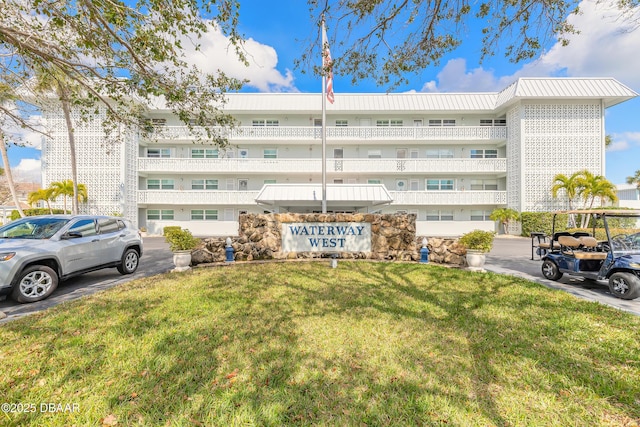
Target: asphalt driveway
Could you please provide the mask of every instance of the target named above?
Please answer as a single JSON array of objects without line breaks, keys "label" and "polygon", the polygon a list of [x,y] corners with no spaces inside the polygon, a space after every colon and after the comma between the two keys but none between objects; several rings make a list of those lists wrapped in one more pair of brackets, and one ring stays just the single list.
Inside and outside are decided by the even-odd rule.
[{"label": "asphalt driveway", "polygon": [[0,312],[8,316],[0,320],[0,324],[30,314],[46,309],[50,307],[107,289],[134,279],[155,275],[167,272],[174,268],[172,260],[172,254],[163,237],[145,237],[144,242],[144,248],[138,270],[132,275],[122,275],[114,268],[101,270],[79,276],[60,283],[53,295],[45,300],[28,304],[20,304],[8,298],[0,302]]},{"label": "asphalt driveway", "polygon": [[630,301],[617,298],[610,294],[606,282],[598,283],[583,280],[579,278],[572,278],[566,274],[558,281],[552,281],[544,278],[541,272],[542,263],[536,254],[531,261],[531,239],[522,237],[496,237],[492,251],[487,256],[485,269],[492,272],[517,276],[539,283],[551,288],[562,290],[584,299],[597,302],[635,314],[640,316],[640,298]]}]

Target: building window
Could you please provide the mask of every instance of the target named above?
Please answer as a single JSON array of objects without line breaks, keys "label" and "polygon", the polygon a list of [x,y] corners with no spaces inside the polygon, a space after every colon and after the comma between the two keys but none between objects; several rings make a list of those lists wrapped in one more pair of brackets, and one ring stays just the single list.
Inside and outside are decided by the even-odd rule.
[{"label": "building window", "polygon": [[389,125],[389,120],[387,119],[376,120],[376,126],[381,127],[388,127]]},{"label": "building window", "polygon": [[147,220],[173,220],[174,218],[174,212],[175,211],[171,210],[148,209],[147,212]]},{"label": "building window", "polygon": [[378,159],[382,157],[382,153],[381,150],[368,150],[368,158],[373,158]]},{"label": "building window", "polygon": [[170,158],[171,156],[170,149],[168,148],[147,148],[147,157],[152,158]]},{"label": "building window", "polygon": [[470,190],[480,191],[484,190],[487,191],[496,191],[498,188],[497,180],[470,180]]},{"label": "building window", "polygon": [[279,120],[275,119],[253,119],[252,122],[252,126],[279,126]]},{"label": "building window", "polygon": [[470,219],[473,221],[485,221],[490,220],[490,211],[482,210],[472,210]]},{"label": "building window", "polygon": [[238,190],[241,191],[247,191],[248,189],[248,179],[238,179]]},{"label": "building window", "polygon": [[427,210],[426,220],[429,221],[451,221],[454,219],[453,215],[453,211],[445,210],[429,210],[428,212]]},{"label": "building window", "polygon": [[275,159],[278,157],[277,154],[277,149],[273,148],[268,148],[264,149],[263,150],[263,158],[268,159]]},{"label": "building window", "polygon": [[399,119],[393,119],[389,121],[390,125],[390,126],[395,127],[402,127],[403,125],[403,120]]},{"label": "building window", "polygon": [[419,180],[417,179],[411,179],[409,183],[409,190],[412,191],[418,191],[419,187]]},{"label": "building window", "polygon": [[174,180],[172,179],[148,179],[147,182],[147,189],[149,190],[172,189],[174,189]]},{"label": "building window", "polygon": [[409,156],[411,159],[415,159],[419,158],[419,150],[417,149],[411,149],[409,155]]},{"label": "building window", "polygon": [[191,220],[218,220],[218,210],[206,210],[199,209],[195,210],[191,210]]},{"label": "building window", "polygon": [[151,124],[155,127],[162,127],[166,126],[166,119],[151,119]]},{"label": "building window", "polygon": [[367,182],[369,184],[382,184],[382,180],[380,179],[368,179]]},{"label": "building window", "polygon": [[454,119],[429,119],[429,126],[455,126],[456,124],[456,120]]},{"label": "building window", "polygon": [[451,179],[427,179],[425,187],[427,191],[449,191],[454,189],[454,181]]},{"label": "building window", "polygon": [[471,149],[470,152],[470,158],[497,158],[498,154],[497,149]]},{"label": "building window", "polygon": [[195,149],[191,149],[191,158],[218,158],[219,156],[219,150],[217,149],[207,149],[197,148],[199,149],[193,148]]},{"label": "building window", "polygon": [[454,157],[454,153],[453,149],[430,149],[426,150],[426,157],[429,158],[452,158]]},{"label": "building window", "polygon": [[217,190],[218,188],[218,180],[216,179],[197,179],[191,181],[191,189],[194,190]]},{"label": "building window", "polygon": [[503,119],[481,119],[480,122],[480,126],[506,126],[506,119],[502,118]]},{"label": "building window", "polygon": [[274,179],[265,179],[264,181],[263,179],[263,184],[276,184],[276,180]]},{"label": "building window", "polygon": [[347,127],[348,125],[348,120],[340,119],[335,121],[335,126],[338,127]]}]

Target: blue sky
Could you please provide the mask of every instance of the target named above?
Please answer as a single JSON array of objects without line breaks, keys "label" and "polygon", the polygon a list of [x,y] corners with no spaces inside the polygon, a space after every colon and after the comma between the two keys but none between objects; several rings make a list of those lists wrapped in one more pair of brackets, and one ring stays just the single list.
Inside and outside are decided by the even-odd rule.
[{"label": "blue sky", "polygon": [[[433,92],[499,91],[519,77],[567,76],[572,77],[613,77],[640,94],[640,29],[630,32],[623,32],[624,26],[605,5],[583,2],[580,7],[583,15],[570,18],[572,22],[582,33],[573,37],[568,48],[551,42],[540,57],[528,63],[512,64],[499,54],[479,64],[480,50],[479,38],[471,25],[461,47],[445,57],[439,65],[409,76],[410,84],[397,88],[394,92],[418,91]],[[302,0],[280,0],[274,3],[261,0],[241,0],[240,30],[247,38],[246,49],[250,56],[251,64],[247,69],[226,53],[227,42],[220,33],[210,33],[202,43],[202,52],[187,52],[189,60],[203,69],[212,72],[219,68],[236,77],[250,79],[246,91],[321,92],[320,79],[294,68],[294,61],[305,47],[304,42],[315,36],[306,1]],[[637,98],[608,109],[606,115],[606,133],[612,136],[614,142],[606,153],[606,177],[616,184],[624,183],[625,179],[640,168],[640,99]],[[10,161],[18,178],[29,179],[39,175],[40,149],[11,147],[9,151]],[[356,87],[352,85],[350,76],[335,75],[334,87],[337,96],[342,92],[384,92],[387,88],[377,88],[373,80],[360,82]],[[332,48],[332,57],[338,57],[341,53],[335,44]],[[329,38],[341,37],[328,28]],[[26,138],[38,145],[37,138]],[[640,18],[640,10],[636,10],[635,17]]]}]

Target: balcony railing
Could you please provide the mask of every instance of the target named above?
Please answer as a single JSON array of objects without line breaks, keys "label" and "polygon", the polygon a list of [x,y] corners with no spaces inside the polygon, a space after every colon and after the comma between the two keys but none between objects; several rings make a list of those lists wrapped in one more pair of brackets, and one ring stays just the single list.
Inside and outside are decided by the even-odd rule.
[{"label": "balcony railing", "polygon": [[138,192],[138,204],[184,205],[186,204],[193,205],[251,205],[255,204],[255,199],[258,195],[259,191],[235,191],[213,190],[204,191],[196,190],[143,190]]},{"label": "balcony railing", "polygon": [[[143,190],[138,192],[138,203],[150,205],[254,205],[259,191],[235,191],[213,190],[206,191],[192,190],[185,191],[179,190]],[[437,205],[506,205],[506,191],[389,191],[393,200],[392,205],[396,206],[405,205],[424,205],[428,206]]]},{"label": "balcony railing", "polygon": [[[481,141],[500,140],[505,140],[507,135],[507,127],[473,126],[459,126],[385,127],[358,126],[354,127],[326,127],[327,140],[342,141],[352,140],[357,141],[404,141],[408,140],[425,141],[462,141],[477,140]],[[321,127],[313,126],[239,126],[232,129],[215,128],[223,136],[232,141],[245,140],[258,140],[297,141],[322,140]],[[157,128],[156,133],[149,138],[160,140],[191,141],[195,139],[208,139],[204,128],[195,127],[191,131],[185,126],[164,126]]]},{"label": "balcony railing", "polygon": [[390,195],[393,200],[392,205],[493,205],[506,205],[506,191],[389,191]]},{"label": "balcony railing", "polygon": [[[175,173],[241,173],[245,174],[258,173],[307,173],[315,171],[321,173],[321,159],[242,159],[238,158],[224,159],[161,158],[138,158],[138,168],[140,172]],[[441,174],[446,173],[466,174],[481,173],[506,173],[506,158],[490,159],[449,158],[445,159],[327,159],[327,172],[389,174],[402,173],[418,173],[422,174],[437,173]]]}]

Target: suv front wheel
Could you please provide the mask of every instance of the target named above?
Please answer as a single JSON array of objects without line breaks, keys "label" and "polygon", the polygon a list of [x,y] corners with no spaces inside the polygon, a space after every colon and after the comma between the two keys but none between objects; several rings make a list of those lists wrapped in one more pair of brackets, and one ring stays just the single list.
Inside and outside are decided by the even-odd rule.
[{"label": "suv front wheel", "polygon": [[117,266],[118,272],[124,275],[133,273],[137,270],[139,263],[139,253],[134,248],[128,248],[124,253],[122,257],[121,263]]},{"label": "suv front wheel", "polygon": [[58,277],[55,271],[49,267],[41,265],[33,265],[23,270],[20,274],[18,280],[14,286],[12,293],[12,298],[21,303],[34,302],[42,300],[46,298],[57,288],[58,282]]}]

